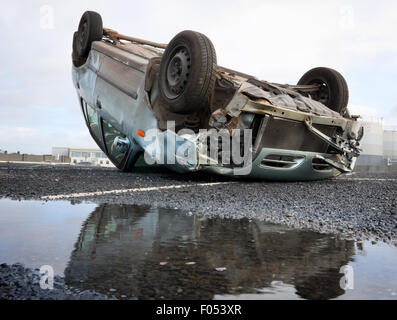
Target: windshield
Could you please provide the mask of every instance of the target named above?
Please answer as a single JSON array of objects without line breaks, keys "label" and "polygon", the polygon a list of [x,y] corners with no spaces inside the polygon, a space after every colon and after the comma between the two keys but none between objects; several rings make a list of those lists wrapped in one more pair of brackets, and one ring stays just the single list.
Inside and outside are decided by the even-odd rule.
[{"label": "windshield", "polygon": [[86,108],[87,122],[90,130],[92,134],[97,141],[97,142],[102,140],[100,138],[101,136],[99,124],[99,119],[97,111],[84,102]]},{"label": "windshield", "polygon": [[121,152],[115,148],[113,147],[113,143],[116,137],[126,138],[124,137],[127,137],[109,123],[107,121],[103,120],[103,129],[104,137],[106,148],[108,151],[110,157],[118,166],[122,163],[125,158],[127,154],[127,152]]}]

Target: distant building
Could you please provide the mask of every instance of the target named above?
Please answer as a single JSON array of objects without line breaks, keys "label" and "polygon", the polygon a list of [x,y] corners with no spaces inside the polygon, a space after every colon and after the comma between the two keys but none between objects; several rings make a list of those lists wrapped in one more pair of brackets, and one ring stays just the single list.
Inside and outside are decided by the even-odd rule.
[{"label": "distant building", "polygon": [[383,138],[383,152],[386,159],[387,166],[388,165],[396,165],[397,163],[397,129],[395,128],[389,128],[384,131]]},{"label": "distant building", "polygon": [[108,167],[115,167],[112,163],[103,152],[99,149],[74,148],[52,147],[52,154],[55,159],[58,159],[62,157],[70,157],[70,165],[88,165]]},{"label": "distant building", "polygon": [[357,165],[368,166],[380,166],[385,164],[383,152],[383,134],[384,130],[383,125],[383,120],[374,118],[369,121],[360,121],[360,125],[364,127],[364,136],[361,142],[361,149],[363,150],[360,156],[357,161]]},{"label": "distant building", "polygon": [[385,128],[382,119],[373,118],[365,121],[360,121],[360,123],[364,128],[364,137],[361,143],[362,153],[357,161],[357,166],[374,166],[397,165],[397,128]]}]

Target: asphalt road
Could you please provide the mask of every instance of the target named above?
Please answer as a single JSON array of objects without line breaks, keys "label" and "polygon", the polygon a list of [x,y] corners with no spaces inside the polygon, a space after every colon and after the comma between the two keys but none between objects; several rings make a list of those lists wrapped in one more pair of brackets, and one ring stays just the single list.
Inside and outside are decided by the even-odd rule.
[{"label": "asphalt road", "polygon": [[175,208],[183,210],[194,215],[235,219],[258,219],[302,229],[308,229],[320,232],[337,234],[346,239],[380,241],[397,244],[397,175],[359,173],[334,179],[314,182],[295,182],[291,183],[240,181],[199,173],[182,175],[165,170],[145,171],[133,173],[123,173],[113,169],[82,167],[16,164],[0,164],[0,196],[20,200],[63,201],[129,204],[148,204],[159,207]]}]

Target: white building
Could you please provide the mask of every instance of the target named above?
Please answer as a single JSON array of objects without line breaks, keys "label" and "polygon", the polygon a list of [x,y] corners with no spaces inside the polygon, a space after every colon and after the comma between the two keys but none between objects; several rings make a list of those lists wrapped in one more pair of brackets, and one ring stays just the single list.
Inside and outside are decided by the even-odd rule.
[{"label": "white building", "polygon": [[383,135],[383,153],[386,159],[386,161],[388,165],[397,164],[397,129],[395,128],[386,128]]},{"label": "white building", "polygon": [[383,119],[377,118],[367,118],[359,123],[364,127],[364,137],[361,143],[362,152],[357,161],[357,166],[374,166],[397,165],[397,127],[384,126]]},{"label": "white building", "polygon": [[377,166],[384,165],[385,163],[383,151],[383,138],[384,132],[383,119],[374,118],[363,121],[360,121],[360,125],[364,127],[364,136],[361,142],[361,149],[363,150],[360,156],[357,161],[357,165],[373,166]]},{"label": "white building", "polygon": [[73,165],[88,165],[108,167],[115,167],[112,163],[103,152],[99,149],[74,148],[52,147],[52,155],[57,159],[63,156],[70,158],[70,163]]}]

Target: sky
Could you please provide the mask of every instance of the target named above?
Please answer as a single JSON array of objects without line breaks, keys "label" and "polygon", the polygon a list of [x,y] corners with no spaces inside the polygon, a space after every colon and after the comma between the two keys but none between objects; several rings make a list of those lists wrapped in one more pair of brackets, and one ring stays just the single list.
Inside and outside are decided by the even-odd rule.
[{"label": "sky", "polygon": [[77,28],[81,15],[87,10],[97,11],[102,15],[104,26],[135,37],[166,43],[182,30],[195,30],[205,34],[214,42],[219,64],[272,82],[296,84],[302,75],[311,68],[322,66],[336,69],[344,75],[349,86],[350,96],[349,108],[353,114],[360,114],[365,119],[383,118],[385,125],[397,125],[397,1],[257,1],[253,0],[237,1],[232,0],[220,1],[207,0],[195,1],[158,0],[144,1],[90,1],[21,0],[17,1],[2,1],[2,9],[0,13],[0,27],[2,31],[2,46],[0,54],[0,150],[25,153],[50,154],[52,146],[96,148],[85,126],[71,78],[71,54],[73,33]]}]

